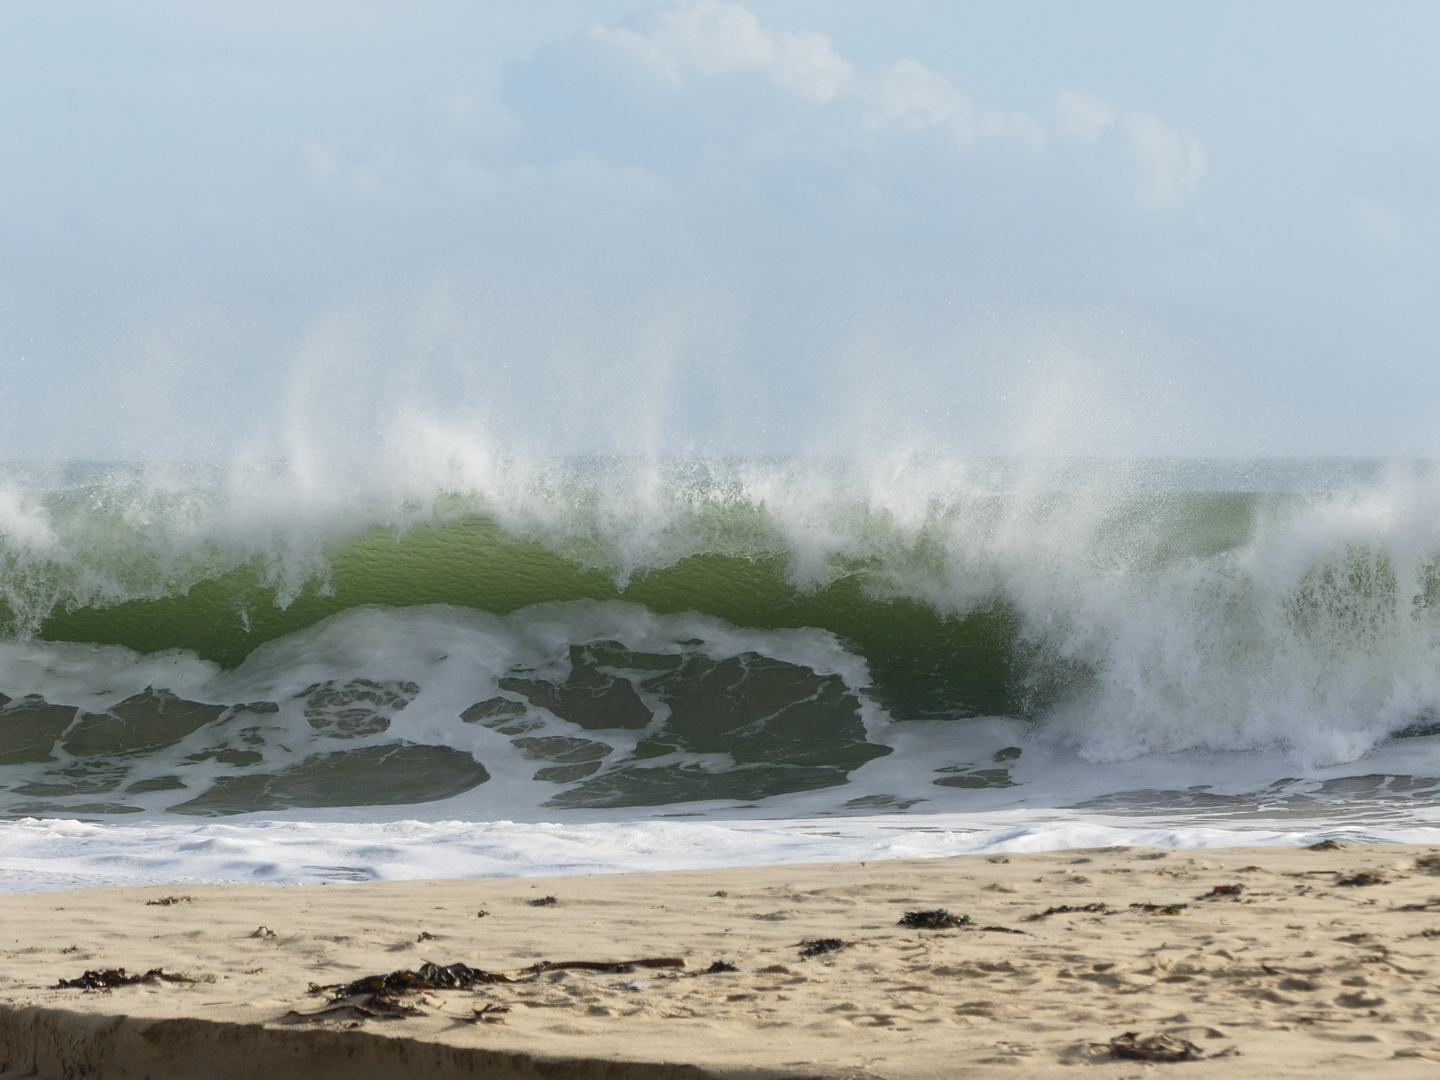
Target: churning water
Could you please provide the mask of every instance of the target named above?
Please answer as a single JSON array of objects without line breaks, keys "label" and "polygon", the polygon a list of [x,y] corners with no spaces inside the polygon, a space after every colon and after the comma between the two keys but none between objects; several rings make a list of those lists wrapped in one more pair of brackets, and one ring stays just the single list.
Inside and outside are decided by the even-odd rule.
[{"label": "churning water", "polygon": [[[1440,781],[1440,480],[1424,465],[1380,462],[966,461],[938,458],[519,461],[454,445],[394,445],[369,469],[321,475],[263,462],[212,468],[85,465],[7,469],[0,482],[0,813],[48,836],[72,819],[141,828],[172,855],[166,873],[222,873],[176,854],[196,828],[307,826],[412,828],[422,848],[439,822],[547,821],[571,830],[657,827],[663,817],[734,830],[742,821],[847,819],[854,843],[796,847],[793,858],[875,854],[873,829],[942,830],[971,847],[1159,827],[1171,838],[1286,837],[1342,828],[1396,836],[1426,824]],[[506,833],[511,868],[630,864],[524,855],[530,840]],[[226,874],[305,875],[274,852],[241,858]],[[659,849],[699,860],[697,834]],[[751,858],[789,857],[755,840]]]}]

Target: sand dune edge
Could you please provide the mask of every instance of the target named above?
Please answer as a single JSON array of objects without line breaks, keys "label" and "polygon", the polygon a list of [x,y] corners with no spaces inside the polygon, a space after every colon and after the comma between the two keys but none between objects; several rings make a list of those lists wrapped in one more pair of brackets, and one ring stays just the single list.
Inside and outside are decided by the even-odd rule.
[{"label": "sand dune edge", "polygon": [[146,1077],[150,1080],[248,1080],[262,1074],[272,1080],[389,1080],[408,1073],[430,1080],[629,1080],[759,1080],[794,1075],[762,1070],[706,1070],[691,1065],[575,1058],[542,1058],[523,1053],[455,1046],[360,1031],[294,1029],[191,1018],[153,1019],[39,1007],[0,1008],[0,1076],[113,1078]]}]

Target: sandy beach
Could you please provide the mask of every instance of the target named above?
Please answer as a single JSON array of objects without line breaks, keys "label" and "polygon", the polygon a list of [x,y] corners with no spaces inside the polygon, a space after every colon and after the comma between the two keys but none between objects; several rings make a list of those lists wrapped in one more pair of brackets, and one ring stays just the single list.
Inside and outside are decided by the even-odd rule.
[{"label": "sandy beach", "polygon": [[[857,864],[797,865],[642,874],[290,886],[221,885],[100,889],[6,896],[0,968],[0,1051],[6,1076],[395,1076],[400,1069],[431,1077],[873,1076],[906,1080],[943,1076],[1086,1075],[1128,1077],[1174,1068],[1188,1075],[1432,1075],[1440,1061],[1440,881],[1428,847],[1349,845],[1331,849],[1245,848],[1183,852],[1125,848]],[[468,987],[403,991],[348,988],[361,977],[420,970],[427,961],[469,976]],[[1159,1064],[1122,1056],[1111,1041],[1167,1034],[1169,1051],[1193,1060]],[[123,968],[130,978],[159,967],[166,977],[105,990],[58,986],[87,972]],[[906,913],[943,910],[969,921],[936,930],[903,925]]]}]

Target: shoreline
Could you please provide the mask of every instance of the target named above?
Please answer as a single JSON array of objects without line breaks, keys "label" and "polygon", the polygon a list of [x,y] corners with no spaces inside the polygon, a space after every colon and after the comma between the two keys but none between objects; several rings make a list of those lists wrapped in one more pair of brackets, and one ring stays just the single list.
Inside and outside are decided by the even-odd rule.
[{"label": "shoreline", "polygon": [[[312,885],[193,885],[83,889],[7,896],[0,979],[0,1075],[226,1076],[215,1056],[284,1078],[330,1076],[328,1062],[344,1062],[344,1076],[391,1075],[402,1066],[429,1076],[669,1077],[870,1076],[909,1080],[946,1076],[1063,1076],[1082,1062],[1091,1076],[1135,1076],[1143,1063],[1116,1055],[1110,1040],[1129,1032],[1166,1035],[1197,1048],[1185,1074],[1431,1075],[1440,1056],[1440,867],[1419,861],[1440,851],[1435,845],[1348,844],[1322,849],[1277,846],[1188,850],[1117,848],[534,878],[492,878]],[[344,983],[421,967],[425,961],[482,972],[472,985],[399,993],[343,993]],[[58,988],[57,982],[112,968],[184,977],[102,989]],[[900,925],[905,912],[941,909],[971,921],[936,930]],[[833,943],[802,956],[802,942]],[[658,962],[605,969],[620,961]]]},{"label": "shoreline", "polygon": [[610,821],[415,820],[365,821],[263,819],[193,823],[162,820],[100,822],[53,818],[0,822],[0,895],[104,887],[162,886],[182,882],[215,884],[425,880],[438,878],[551,877],[689,869],[699,871],[748,866],[914,859],[1119,846],[1198,852],[1233,847],[1280,847],[1310,844],[1329,837],[1345,843],[1440,844],[1440,815],[1408,807],[1409,820],[1368,820],[1363,817],[1297,819],[1280,814],[1196,819],[1196,815],[1131,815],[1030,808],[995,811],[754,818],[651,818]]}]

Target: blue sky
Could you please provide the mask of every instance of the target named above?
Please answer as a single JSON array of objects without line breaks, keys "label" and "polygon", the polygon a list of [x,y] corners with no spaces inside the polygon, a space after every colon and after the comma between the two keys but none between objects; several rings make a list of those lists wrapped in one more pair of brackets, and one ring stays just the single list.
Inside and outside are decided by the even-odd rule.
[{"label": "blue sky", "polygon": [[1039,2],[506,3],[266,2],[227,5],[15,1],[0,7],[0,449],[4,458],[200,457],[286,447],[302,429],[341,444],[371,440],[398,416],[480,433],[491,445],[543,451],[782,452],[924,444],[957,453],[1440,454],[1440,12],[1434,4]]}]

